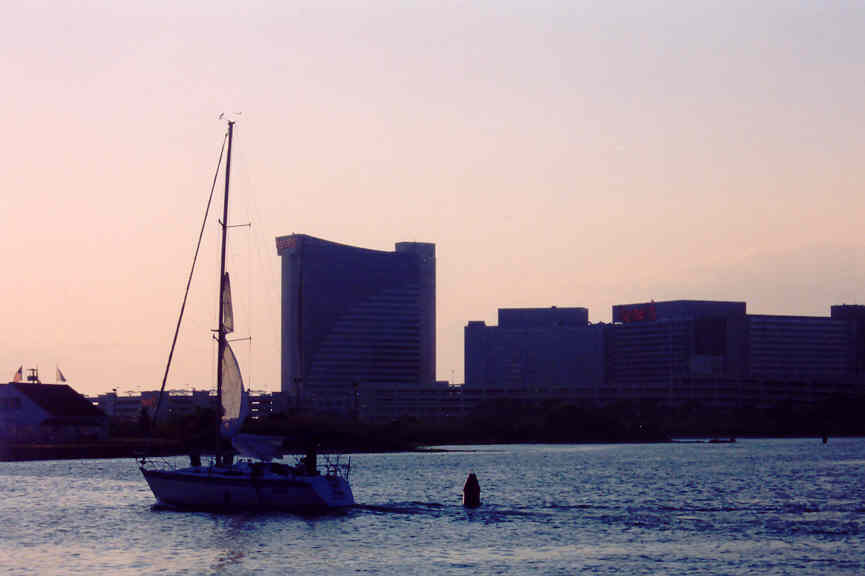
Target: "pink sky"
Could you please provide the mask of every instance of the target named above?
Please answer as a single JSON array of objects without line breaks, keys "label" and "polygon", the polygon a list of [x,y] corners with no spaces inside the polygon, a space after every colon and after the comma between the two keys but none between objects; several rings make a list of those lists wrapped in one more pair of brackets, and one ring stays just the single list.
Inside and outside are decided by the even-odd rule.
[{"label": "pink sky", "polygon": [[[465,3],[222,3],[18,3],[6,7],[0,30],[4,79],[0,174],[0,258],[4,272],[0,313],[0,379],[11,378],[18,366],[38,366],[48,382],[59,364],[71,384],[83,393],[158,389],[224,127],[217,114],[239,110],[232,221],[253,221],[253,232],[236,231],[231,252],[239,335],[252,334],[254,345],[238,344],[238,355],[255,390],[279,390],[279,264],[273,237],[296,232],[387,251],[399,240],[437,243],[438,377],[463,382],[463,326],[471,319],[494,323],[498,306],[588,306],[591,321],[609,321],[611,304],[676,298],[745,300],[750,312],[825,315],[832,303],[865,303],[863,156],[865,149],[865,41],[861,31],[865,8],[861,2],[633,2],[495,2]],[[212,387],[216,306],[216,225],[211,224],[169,388]]]}]

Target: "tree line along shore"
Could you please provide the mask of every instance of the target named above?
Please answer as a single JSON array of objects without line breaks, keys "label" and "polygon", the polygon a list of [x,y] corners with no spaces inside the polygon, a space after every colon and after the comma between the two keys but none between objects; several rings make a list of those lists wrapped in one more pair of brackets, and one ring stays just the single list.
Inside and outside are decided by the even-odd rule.
[{"label": "tree line along shore", "polygon": [[[659,442],[686,437],[716,438],[865,436],[865,421],[860,416],[865,410],[865,401],[854,398],[835,398],[821,404],[803,407],[784,402],[768,410],[746,407],[719,409],[690,403],[671,410],[653,402],[623,402],[601,407],[577,404],[541,406],[503,400],[483,405],[468,417],[457,421],[424,422],[410,418],[384,423],[368,423],[344,416],[313,416],[302,414],[272,415],[260,420],[247,422],[244,430],[250,433],[282,437],[285,453],[300,453],[312,446],[323,452],[386,452],[416,450],[427,446],[507,443]],[[194,452],[206,454],[214,450],[215,412],[201,409],[193,415],[162,420],[153,428],[145,415],[136,422],[111,420],[109,440],[68,443],[28,443],[0,442],[0,461],[55,459],[106,458],[179,455]]]}]

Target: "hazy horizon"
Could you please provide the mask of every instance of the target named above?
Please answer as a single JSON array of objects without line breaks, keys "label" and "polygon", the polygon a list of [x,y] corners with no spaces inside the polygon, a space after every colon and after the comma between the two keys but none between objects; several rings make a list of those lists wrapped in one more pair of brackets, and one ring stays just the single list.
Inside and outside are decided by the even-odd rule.
[{"label": "hazy horizon", "polygon": [[[359,3],[110,3],[9,5],[0,36],[8,85],[0,97],[6,115],[0,147],[0,248],[4,269],[0,381],[10,381],[19,365],[38,368],[49,383],[58,364],[73,387],[84,394],[159,388],[224,128],[218,114],[240,112],[232,173],[232,223],[253,222],[252,230],[233,229],[230,262],[239,336],[253,335],[253,345],[237,342],[238,356],[253,390],[279,390],[279,264],[274,237],[298,232],[372,249],[392,250],[397,241],[434,242],[437,260],[437,378],[463,382],[463,326],[472,319],[494,324],[498,307],[586,306],[591,322],[609,321],[612,304],[677,299],[745,300],[749,313],[828,315],[830,304],[865,303],[865,243],[862,239],[865,75],[862,2],[683,2],[610,4],[593,2]],[[217,233],[215,212],[211,217],[168,388],[211,388],[214,382]]]}]

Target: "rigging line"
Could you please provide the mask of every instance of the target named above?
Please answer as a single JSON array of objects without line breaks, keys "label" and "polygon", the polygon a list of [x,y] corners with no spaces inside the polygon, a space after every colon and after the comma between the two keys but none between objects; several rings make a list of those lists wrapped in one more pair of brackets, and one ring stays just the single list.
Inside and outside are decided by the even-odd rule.
[{"label": "rigging line", "polygon": [[[247,387],[247,394],[251,394],[254,384],[253,367],[254,365],[252,335],[255,327],[254,320],[253,304],[254,300],[252,296],[253,284],[253,268],[254,264],[251,257],[252,245],[255,240],[255,235],[252,230],[252,223],[250,217],[249,228],[249,232],[247,240],[247,252],[246,256],[247,268],[247,291],[246,295],[247,301],[247,312],[249,319],[249,330],[250,336],[247,346],[247,350],[249,366],[247,373],[248,386]],[[248,204],[247,202],[247,216],[251,216]]]},{"label": "rigging line", "polygon": [[[252,275],[260,281],[253,282],[251,277],[247,286],[263,287],[264,292],[263,297],[260,292],[253,296],[252,308],[250,310],[250,333],[260,335],[265,331],[257,332],[258,315],[256,311],[259,306],[266,306],[272,303],[279,303],[281,295],[276,288],[280,283],[278,276],[274,275],[271,259],[265,258],[262,248],[267,243],[258,232],[263,229],[258,223],[267,221],[262,215],[258,201],[260,196],[256,194],[257,188],[250,183],[250,192],[247,196],[249,209],[249,220],[257,225],[252,230],[249,246],[250,251],[254,252],[254,260],[252,254],[248,255],[248,261],[252,264],[249,269]],[[255,362],[253,357],[256,353],[254,344],[250,342],[250,366],[256,366]],[[263,381],[269,382],[266,376]]]},{"label": "rigging line", "polygon": [[154,411],[151,423],[151,429],[155,426],[158,413],[162,403],[165,388],[182,321],[192,280],[200,249],[219,173],[228,137],[227,134],[224,138],[213,180],[195,251],[193,261],[189,273],[186,287],[170,350],[168,359],[164,374],[156,407]]}]

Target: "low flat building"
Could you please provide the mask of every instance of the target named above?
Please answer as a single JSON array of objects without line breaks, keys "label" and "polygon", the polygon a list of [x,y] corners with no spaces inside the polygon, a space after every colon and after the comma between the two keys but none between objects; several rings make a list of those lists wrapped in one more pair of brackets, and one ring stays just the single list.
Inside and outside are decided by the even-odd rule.
[{"label": "low flat building", "polygon": [[[114,392],[99,395],[90,399],[93,403],[104,411],[108,416],[120,420],[134,421],[140,418],[144,409],[151,417],[159,401],[160,391],[142,391],[137,394],[124,394],[120,395]],[[216,409],[216,397],[207,390],[170,390],[165,392],[159,412],[158,419],[162,420],[188,416],[199,410]]]},{"label": "low flat building", "polygon": [[468,407],[464,402],[461,387],[451,386],[446,382],[438,381],[435,386],[423,387],[380,387],[364,391],[359,395],[357,411],[359,419],[369,422],[389,422],[408,419],[429,423],[441,424],[460,421],[465,417]]},{"label": "low flat building", "polygon": [[260,420],[266,417],[272,413],[275,406],[280,406],[279,393],[268,393],[254,394],[250,393],[248,398],[249,406],[249,418],[252,420]]}]

